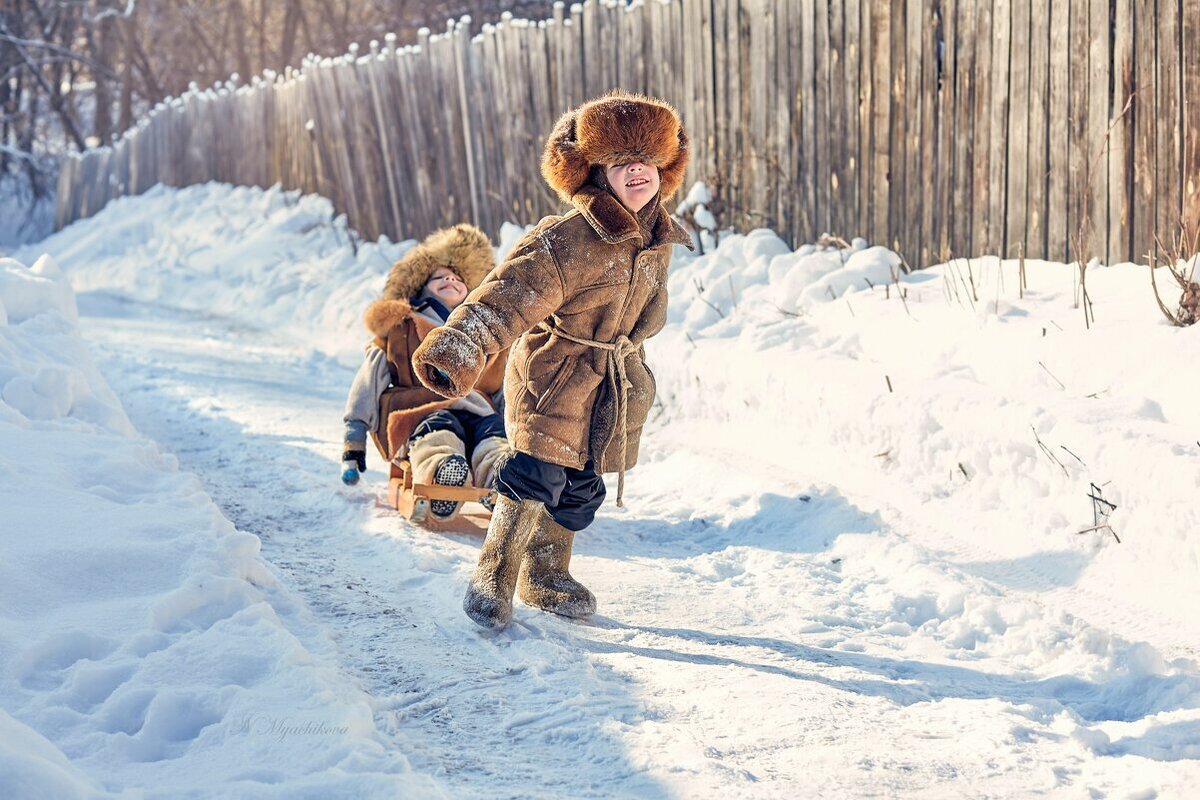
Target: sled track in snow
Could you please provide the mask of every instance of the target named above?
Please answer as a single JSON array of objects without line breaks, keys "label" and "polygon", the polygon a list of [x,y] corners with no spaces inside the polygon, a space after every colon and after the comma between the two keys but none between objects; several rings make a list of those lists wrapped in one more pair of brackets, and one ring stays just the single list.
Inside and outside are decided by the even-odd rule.
[{"label": "sled track in snow", "polygon": [[[983,549],[924,528],[914,509],[877,501],[878,511],[864,511],[831,486],[785,477],[789,466],[720,446],[695,447],[696,426],[676,424],[650,431],[645,462],[631,475],[628,511],[606,509],[577,551],[578,571],[600,598],[600,614],[590,623],[575,623],[519,608],[515,624],[500,634],[482,633],[458,607],[479,537],[417,530],[382,505],[383,473],[370,471],[367,485],[344,490],[338,481],[337,435],[349,370],[243,329],[234,334],[224,321],[92,298],[80,303],[98,360],[138,428],[178,456],[238,528],[256,534],[281,581],[299,592],[336,645],[338,666],[374,698],[377,724],[420,770],[435,774],[455,796],[769,796],[874,790],[914,796],[943,781],[968,780],[980,792],[1043,789],[1055,782],[1027,766],[1066,760],[1074,771],[1066,786],[1112,788],[1121,773],[1087,757],[1055,721],[1063,713],[1078,726],[1183,709],[1200,690],[1196,676],[1150,677],[1133,687],[1118,677],[1091,681],[1039,676],[1031,661],[964,651],[949,632],[957,618],[889,569],[889,558],[907,557],[945,592],[1021,601],[1043,609],[1049,621],[1038,629],[1072,649],[1071,626],[1100,600],[1072,594],[1033,564],[1006,562]],[[1132,612],[1112,612],[1122,630],[1158,635],[1161,624],[1137,624]],[[863,753],[863,740],[886,741],[884,749]],[[1152,695],[1144,709],[1134,701],[1138,693]]]}]

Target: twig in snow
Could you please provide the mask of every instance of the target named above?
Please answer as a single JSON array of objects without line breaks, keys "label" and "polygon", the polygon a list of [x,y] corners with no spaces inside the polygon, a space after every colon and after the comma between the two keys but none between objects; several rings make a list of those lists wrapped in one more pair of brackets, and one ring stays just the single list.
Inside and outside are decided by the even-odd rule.
[{"label": "twig in snow", "polygon": [[1115,530],[1107,523],[1103,523],[1092,527],[1081,530],[1076,532],[1077,535],[1107,529],[1114,537],[1117,543],[1121,543],[1121,541]]},{"label": "twig in snow", "polygon": [[790,311],[779,306],[779,305],[772,303],[773,306],[781,313],[785,315],[798,318],[804,316],[800,312],[794,311]]},{"label": "twig in snow", "polygon": [[1119,544],[1120,540],[1115,531],[1108,522],[1108,515],[1118,507],[1103,497],[1101,488],[1091,481],[1090,486],[1092,491],[1087,495],[1093,502],[1094,526],[1077,533],[1085,533],[1106,528],[1111,532]]},{"label": "twig in snow", "polygon": [[703,296],[704,288],[703,284],[698,277],[694,281],[694,285],[698,293],[698,298],[718,314],[720,318],[724,319],[725,315],[719,307],[718,307]]},{"label": "twig in snow", "polygon": [[890,457],[891,450],[890,448],[886,450],[876,454],[872,457],[879,458],[885,458]]},{"label": "twig in snow", "polygon": [[1078,461],[1081,465],[1086,466],[1086,462],[1083,462],[1081,458],[1064,445],[1059,445],[1061,449],[1062,449]]},{"label": "twig in snow", "polygon": [[1108,513],[1117,508],[1117,506],[1099,495],[1098,497],[1099,489],[1094,483],[1090,485],[1097,494],[1087,494],[1088,497],[1093,500],[1095,507],[1098,503],[1108,508],[1108,512],[1097,512],[1100,513]]},{"label": "twig in snow", "polygon": [[825,232],[817,240],[818,246],[829,248],[836,248],[840,250],[848,250],[852,246],[847,242],[842,237]]},{"label": "twig in snow", "polygon": [[885,379],[888,387],[889,393],[892,393],[894,390],[889,376],[885,375]]},{"label": "twig in snow", "polygon": [[695,342],[689,333],[685,331],[685,336],[690,344],[692,348],[696,348],[697,346]]},{"label": "twig in snow", "polygon": [[999,311],[999,306],[1000,298],[1003,287],[1003,265],[999,264],[997,272],[998,276],[997,287],[994,304],[994,312],[998,317]]},{"label": "twig in snow", "polygon": [[1026,262],[1023,247],[1023,242],[1019,246],[1019,296],[1023,299],[1026,286]]},{"label": "twig in snow", "polygon": [[[954,271],[956,276],[963,287],[964,292],[971,303],[973,311],[975,308],[974,290],[973,277],[970,289],[968,292],[967,282],[962,277],[961,272],[956,259],[954,262]],[[969,258],[967,262],[969,269]]]},{"label": "twig in snow", "polygon": [[962,462],[958,462],[958,467],[961,472],[964,476],[965,479],[970,480],[969,476]]},{"label": "twig in snow", "polygon": [[853,309],[848,299],[845,301],[850,312],[852,317],[856,317],[855,312],[854,314]]},{"label": "twig in snow", "polygon": [[907,315],[911,317],[911,313],[907,305],[906,292],[899,284],[899,275],[894,266],[892,269],[892,282],[897,285],[898,295],[901,300]]},{"label": "twig in snow", "polygon": [[1050,372],[1043,362],[1038,361],[1039,366],[1041,366],[1044,371],[1064,390],[1066,390],[1065,385]]},{"label": "twig in snow", "polygon": [[1065,477],[1069,477],[1069,472],[1065,466],[1042,441],[1038,435],[1035,428],[1031,426],[1031,430],[1039,447],[1045,455],[1053,461],[1063,472]]},{"label": "twig in snow", "polygon": [[1135,96],[1140,90],[1136,89],[1131,92],[1123,109],[1114,116],[1095,154],[1090,162],[1085,162],[1086,178],[1080,198],[1080,210],[1078,228],[1076,234],[1068,237],[1068,245],[1074,252],[1076,262],[1079,266],[1079,281],[1077,287],[1078,292],[1076,302],[1077,308],[1081,294],[1086,329],[1090,330],[1091,322],[1094,322],[1094,311],[1090,297],[1086,287],[1087,253],[1091,231],[1089,203],[1091,189],[1102,157],[1108,152],[1110,140],[1114,129],[1120,120],[1129,112]]}]

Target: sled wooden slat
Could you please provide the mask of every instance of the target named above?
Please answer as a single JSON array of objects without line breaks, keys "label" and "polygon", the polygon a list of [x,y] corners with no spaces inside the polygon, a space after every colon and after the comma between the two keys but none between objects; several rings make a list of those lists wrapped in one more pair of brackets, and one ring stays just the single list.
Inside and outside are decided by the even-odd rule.
[{"label": "sled wooden slat", "polygon": [[[405,459],[399,463],[393,462],[390,467],[388,494],[388,504],[397,509],[406,519],[423,524],[440,524],[444,523],[418,511],[423,504],[427,508],[428,501],[443,500],[467,503],[478,503],[490,497],[494,499],[494,491],[468,486],[459,487],[423,484],[413,482],[410,463]],[[471,520],[472,527],[479,527],[477,520]]]}]

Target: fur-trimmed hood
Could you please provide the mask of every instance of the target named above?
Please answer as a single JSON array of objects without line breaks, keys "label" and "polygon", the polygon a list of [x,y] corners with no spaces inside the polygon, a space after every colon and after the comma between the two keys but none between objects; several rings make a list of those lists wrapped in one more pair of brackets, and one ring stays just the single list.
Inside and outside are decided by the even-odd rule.
[{"label": "fur-trimmed hood", "polygon": [[565,202],[572,203],[577,193],[587,184],[591,167],[640,161],[658,167],[661,181],[660,198],[664,203],[680,189],[684,180],[689,156],[689,140],[676,110],[662,100],[617,90],[568,111],[557,122],[545,145],[541,166],[543,177]]},{"label": "fur-trimmed hood", "polygon": [[494,252],[487,235],[477,227],[464,223],[435,232],[411,249],[392,266],[383,294],[384,300],[408,301],[420,292],[434,270],[439,266],[449,267],[462,278],[469,292],[478,286],[495,265]]},{"label": "fur-trimmed hood", "polygon": [[364,323],[369,332],[375,337],[377,343],[386,339],[388,334],[399,322],[410,314],[412,310],[410,303],[406,300],[384,298],[373,302],[367,309],[364,315]]}]

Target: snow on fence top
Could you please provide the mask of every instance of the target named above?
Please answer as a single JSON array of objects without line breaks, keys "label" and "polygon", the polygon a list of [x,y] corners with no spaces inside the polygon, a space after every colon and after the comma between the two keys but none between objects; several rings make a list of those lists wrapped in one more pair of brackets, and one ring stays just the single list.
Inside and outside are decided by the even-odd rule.
[{"label": "snow on fence top", "polygon": [[396,47],[394,35],[336,58],[308,56],[299,68],[190,91],[160,106],[113,145],[67,162],[60,179],[58,226],[94,213],[114,196],[141,192],[158,182],[179,186],[213,180],[298,189],[327,196],[368,239],[418,237],[437,227],[470,218],[495,235],[504,219],[531,220],[558,207],[537,169],[542,143],[558,114],[615,86],[656,95],[678,106],[692,137],[691,181],[707,181],[723,204],[726,226],[773,228],[793,241],[814,241],[822,232],[889,245],[918,266],[970,254],[1138,261],[1158,240],[1169,241],[1184,222],[1192,231],[1200,215],[1193,172],[1200,156],[1200,54],[1189,43],[1200,39],[1200,3],[1172,4],[1134,26],[1135,3],[1094,3],[1081,15],[1064,3],[1043,14],[1028,0],[913,1],[902,7],[884,0],[746,0],[556,3],[553,18],[536,24],[507,17],[472,36],[469,18],[449,22],[443,34],[422,29],[417,46]]}]

